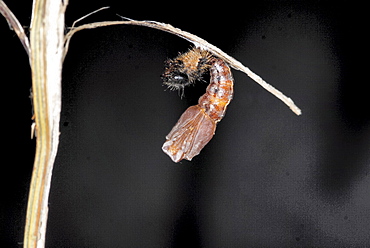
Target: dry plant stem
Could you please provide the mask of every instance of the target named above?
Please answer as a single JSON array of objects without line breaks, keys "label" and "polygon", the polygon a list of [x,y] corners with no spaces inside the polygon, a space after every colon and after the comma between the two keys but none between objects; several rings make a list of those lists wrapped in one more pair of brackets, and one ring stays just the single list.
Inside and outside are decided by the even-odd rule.
[{"label": "dry plant stem", "polygon": [[136,25],[148,27],[158,29],[176,35],[193,43],[197,47],[207,50],[225,61],[233,68],[241,71],[248,75],[252,79],[269,92],[271,93],[285,103],[295,114],[300,115],[301,111],[294,103],[291,98],[287,97],[280,91],[275,88],[271,85],[264,81],[263,79],[241,63],[218,48],[199,37],[190,33],[174,27],[168,24],[152,21],[142,21],[130,20],[128,21],[114,21],[100,22],[83,25],[71,29],[69,33],[65,37],[65,47],[66,45],[65,53],[67,52],[70,40],[73,34],[81,30],[86,29],[91,29],[99,27],[115,25],[120,25],[124,24],[129,25]]},{"label": "dry plant stem", "polygon": [[23,46],[26,51],[28,56],[30,56],[30,47],[28,38],[25,33],[23,28],[19,22],[18,20],[7,6],[2,0],[0,0],[0,13],[4,16],[8,23],[11,29],[13,29],[19,38]]},{"label": "dry plant stem", "polygon": [[24,243],[24,247],[29,248],[44,248],[48,207],[48,201],[52,171],[57,149],[59,138],[59,125],[61,105],[61,74],[64,51],[64,14],[67,3],[67,0],[35,0],[33,4],[33,8],[30,38],[30,43],[31,51],[30,56],[32,75],[32,82],[33,100],[37,133],[36,150],[33,170],[28,201],[25,230]]},{"label": "dry plant stem", "polygon": [[191,42],[196,46],[207,50],[225,61],[232,67],[243,72],[290,107],[295,114],[300,115],[301,111],[291,100],[239,62],[216,47],[199,37],[170,25],[152,21],[138,21],[132,20],[126,21],[102,22],[83,25],[73,28],[64,38],[64,15],[68,0],[34,0],[33,7],[30,37],[29,41],[21,25],[2,0],[0,0],[0,12],[17,34],[30,58],[32,74],[32,82],[33,100],[37,133],[36,151],[28,202],[25,230],[24,243],[24,248],[44,248],[48,207],[48,200],[53,166],[59,141],[59,125],[61,105],[61,73],[63,60],[67,52],[70,40],[73,34],[80,30],[121,24],[146,26],[174,34]]}]

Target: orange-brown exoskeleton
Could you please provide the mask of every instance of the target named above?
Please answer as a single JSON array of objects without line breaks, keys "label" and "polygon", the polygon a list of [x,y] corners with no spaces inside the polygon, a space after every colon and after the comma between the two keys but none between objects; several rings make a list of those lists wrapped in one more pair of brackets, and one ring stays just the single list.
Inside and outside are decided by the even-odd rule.
[{"label": "orange-brown exoskeleton", "polygon": [[[175,89],[181,89],[195,80],[200,78],[202,73],[206,72],[206,70],[210,70],[210,83],[206,89],[206,93],[199,98],[197,105],[189,107],[182,115],[171,131],[166,137],[166,141],[161,148],[174,162],[178,162],[184,159],[191,160],[194,156],[198,155],[203,148],[211,139],[215,133],[216,125],[224,116],[227,106],[233,98],[233,78],[229,66],[221,59],[215,57],[205,51],[196,48],[196,53],[201,55],[197,59],[193,59],[193,63],[187,65],[176,70],[167,70],[162,77],[168,79],[164,83],[169,85]],[[191,55],[180,55],[177,59],[185,58]],[[175,85],[171,86],[172,80],[178,80]],[[174,78],[170,79],[171,74]],[[176,78],[177,76],[182,78]]]}]

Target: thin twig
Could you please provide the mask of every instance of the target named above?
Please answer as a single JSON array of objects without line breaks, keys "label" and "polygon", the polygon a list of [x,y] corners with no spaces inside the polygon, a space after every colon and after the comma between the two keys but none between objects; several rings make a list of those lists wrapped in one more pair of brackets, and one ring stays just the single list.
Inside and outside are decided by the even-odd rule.
[{"label": "thin twig", "polygon": [[75,24],[84,19],[90,16],[91,15],[103,10],[110,8],[109,6],[105,6],[107,7],[103,7],[96,10],[85,15],[73,22],[71,29],[73,29],[75,26]]},{"label": "thin twig", "polygon": [[65,39],[65,56],[68,50],[70,40],[73,35],[77,32],[86,29],[91,29],[99,27],[109,26],[114,25],[136,25],[148,27],[164,31],[178,36],[192,43],[197,47],[207,50],[216,56],[226,61],[229,65],[235,69],[243,72],[265,89],[272,94],[282,101],[297,115],[301,115],[301,111],[294,103],[292,99],[286,96],[280,91],[265,81],[259,76],[253,72],[247,67],[237,60],[227,54],[220,49],[201,38],[188,32],[184,31],[169,24],[162,23],[154,21],[138,21],[129,19],[128,21],[113,21],[99,22],[87,24],[76,27],[72,29],[66,34]]},{"label": "thin twig", "polygon": [[15,16],[7,6],[2,0],[0,0],[0,13],[4,16],[7,21],[10,28],[15,31],[23,46],[26,51],[28,56],[30,56],[30,49],[29,40],[27,36],[24,31],[23,27]]}]

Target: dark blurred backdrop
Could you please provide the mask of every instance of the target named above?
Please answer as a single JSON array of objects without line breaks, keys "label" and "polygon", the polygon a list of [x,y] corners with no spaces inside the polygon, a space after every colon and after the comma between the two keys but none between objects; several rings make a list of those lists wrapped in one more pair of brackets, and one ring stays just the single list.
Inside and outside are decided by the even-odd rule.
[{"label": "dark blurred backdrop", "polygon": [[[154,20],[170,24],[200,36],[237,59],[293,99],[303,112],[302,116],[296,116],[281,102],[240,72],[233,70],[235,81],[235,95],[212,140],[194,160],[175,164],[160,150],[166,136],[186,107],[195,104],[205,90],[206,83],[187,88],[183,99],[161,85],[160,75],[163,71],[163,61],[187,50],[191,44],[173,35],[149,28],[134,26],[118,26],[82,31],[73,36],[63,71],[63,107],[61,115],[60,144],[53,175],[49,204],[49,213],[46,247],[366,247],[370,246],[370,102],[367,87],[366,27],[361,13],[365,6],[356,5],[351,1],[261,1],[196,3],[192,2],[158,3],[107,1],[71,1],[66,13],[66,25],[71,26],[74,20],[103,6],[112,7],[85,19],[81,23],[106,20],[120,20],[115,14],[139,20]],[[3,147],[0,235],[0,247],[22,247],[26,205],[34,153],[35,140],[30,140],[31,108],[29,96],[31,84],[27,57],[15,34],[9,30],[6,20],[0,17],[0,29],[2,53],[3,119]],[[5,1],[24,25],[29,25],[31,4]]]}]

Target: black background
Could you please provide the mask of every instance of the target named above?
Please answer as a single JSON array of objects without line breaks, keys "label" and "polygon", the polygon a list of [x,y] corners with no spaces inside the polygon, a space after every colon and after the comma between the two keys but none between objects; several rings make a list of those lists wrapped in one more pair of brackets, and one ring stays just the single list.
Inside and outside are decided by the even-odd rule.
[{"label": "black background", "polygon": [[[119,20],[116,14],[139,20],[154,20],[168,23],[202,37],[237,59],[293,99],[303,112],[302,116],[296,116],[282,103],[240,72],[233,70],[235,81],[235,95],[223,120],[219,123],[214,138],[193,161],[175,164],[160,150],[166,135],[186,108],[195,104],[207,86],[203,83],[186,89],[184,99],[162,86],[159,75],[163,72],[163,61],[187,50],[191,44],[173,35],[149,28],[134,26],[118,26],[82,31],[74,36],[63,68],[61,128],[60,145],[55,164],[49,202],[49,213],[46,247],[370,247],[370,122],[366,46],[367,33],[361,12],[368,7],[349,1],[257,1],[208,3],[184,2],[169,3],[111,1],[70,1],[66,15],[66,25],[70,27],[75,19],[103,6],[112,7],[81,22]],[[2,55],[2,122],[3,140],[0,239],[2,247],[22,247],[26,205],[34,153],[35,140],[30,140],[31,110],[29,95],[31,84],[27,55],[3,18],[0,24]],[[29,25],[31,5],[8,0],[8,5],[24,25]]]}]

